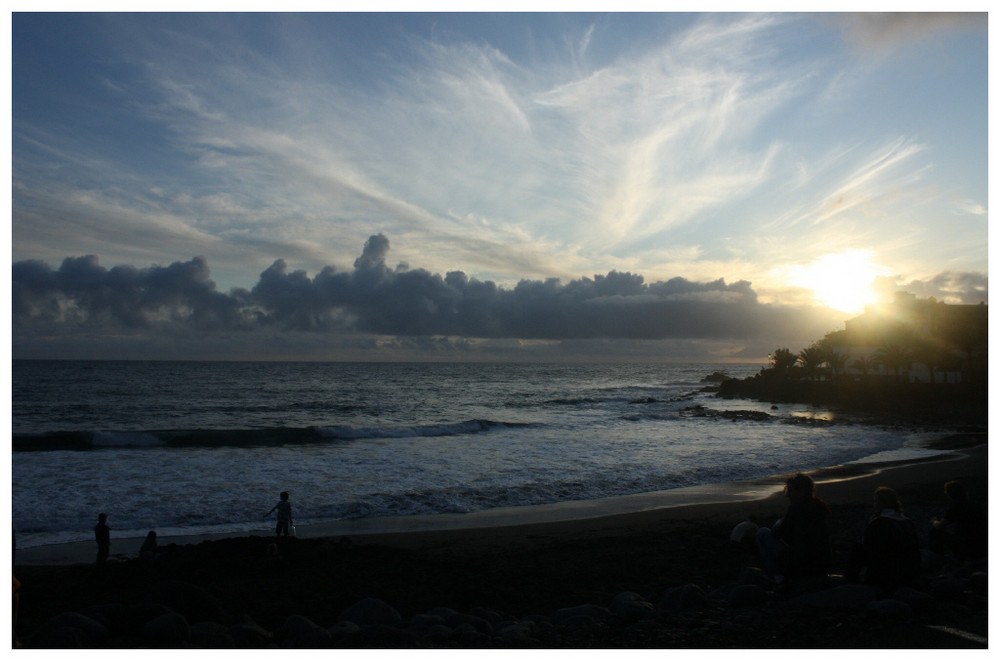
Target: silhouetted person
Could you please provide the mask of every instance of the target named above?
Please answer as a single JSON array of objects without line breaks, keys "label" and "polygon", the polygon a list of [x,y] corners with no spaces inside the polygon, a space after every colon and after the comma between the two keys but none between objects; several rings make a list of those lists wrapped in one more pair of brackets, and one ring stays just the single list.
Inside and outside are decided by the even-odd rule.
[{"label": "silhouetted person", "polygon": [[98,522],[95,527],[95,538],[98,546],[98,550],[96,562],[98,568],[103,570],[110,552],[110,529],[107,523],[108,515],[105,513],[99,513]]},{"label": "silhouetted person", "polygon": [[891,594],[900,587],[914,584],[919,577],[921,564],[919,537],[914,522],[905,516],[897,493],[889,487],[879,487],[874,494],[874,514],[864,530],[862,541],[852,549],[847,568],[847,577],[852,580],[862,580],[866,583],[880,588]]},{"label": "silhouetted person", "polygon": [[758,530],[756,538],[764,569],[772,576],[779,587],[784,587],[787,582],[805,578],[827,576],[832,558],[827,520],[831,513],[826,503],[814,496],[814,481],[807,475],[799,473],[786,481],[784,492],[790,503],[785,515],[775,523],[772,528],[763,527]]},{"label": "silhouetted person", "polygon": [[276,536],[289,536],[289,527],[292,523],[291,506],[289,499],[289,492],[285,491],[280,493],[280,501],[268,512],[268,516],[277,510],[277,515]]},{"label": "silhouetted person", "polygon": [[750,514],[747,519],[739,523],[732,529],[729,540],[729,546],[731,550],[737,551],[745,549],[752,549],[756,547],[755,539],[759,528],[759,524],[756,515]]},{"label": "silhouetted person", "polygon": [[157,535],[155,531],[149,531],[140,549],[139,558],[150,562],[158,558],[158,546]]},{"label": "silhouetted person", "polygon": [[929,546],[931,550],[941,554],[949,553],[961,561],[976,559],[986,557],[988,542],[988,527],[985,509],[978,503],[972,502],[964,486],[959,481],[951,481],[945,484],[944,490],[951,503],[943,518],[935,520],[929,536]]}]

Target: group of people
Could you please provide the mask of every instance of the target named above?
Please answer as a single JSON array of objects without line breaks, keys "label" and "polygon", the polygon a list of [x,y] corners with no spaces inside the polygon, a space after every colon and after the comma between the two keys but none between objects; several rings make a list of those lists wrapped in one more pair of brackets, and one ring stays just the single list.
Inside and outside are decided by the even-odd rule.
[{"label": "group of people", "polygon": [[[277,522],[275,536],[288,536],[290,531],[294,531],[291,506],[289,492],[285,491],[280,494],[278,503],[267,513],[266,517],[277,511]],[[108,522],[108,514],[101,512],[98,517],[98,521],[94,529],[98,549],[96,563],[99,570],[104,567],[109,556],[111,543]],[[139,556],[142,560],[152,561],[159,557],[157,537],[156,531],[149,531],[140,549]]]},{"label": "group of people", "polygon": [[[763,567],[780,589],[795,581],[827,576],[831,568],[832,557],[828,520],[832,510],[815,495],[815,485],[810,476],[800,473],[786,480],[784,492],[789,501],[788,511],[773,526],[757,528],[754,537]],[[857,543],[852,548],[847,562],[846,579],[854,581],[862,581],[891,593],[901,586],[913,586],[920,576],[922,557],[919,534],[915,523],[905,515],[896,490],[884,486],[876,489],[874,496],[874,512]],[[943,518],[933,521],[928,541],[929,551],[950,555],[961,561],[985,557],[987,546],[987,527],[985,511],[974,504],[961,482],[952,481],[945,484],[945,492],[951,503]],[[733,531],[742,535],[750,532],[745,524]]]}]

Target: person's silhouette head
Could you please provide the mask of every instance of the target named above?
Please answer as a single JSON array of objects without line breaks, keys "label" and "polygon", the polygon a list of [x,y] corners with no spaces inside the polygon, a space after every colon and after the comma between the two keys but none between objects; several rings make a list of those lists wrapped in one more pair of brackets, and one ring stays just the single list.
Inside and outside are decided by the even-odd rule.
[{"label": "person's silhouette head", "polygon": [[902,507],[898,495],[892,488],[883,486],[876,489],[874,496],[874,507],[876,512],[881,512],[887,509],[890,509],[902,514]]},{"label": "person's silhouette head", "polygon": [[803,473],[799,473],[786,480],[784,492],[787,498],[793,501],[804,501],[809,500],[814,496],[815,484],[811,477]]}]

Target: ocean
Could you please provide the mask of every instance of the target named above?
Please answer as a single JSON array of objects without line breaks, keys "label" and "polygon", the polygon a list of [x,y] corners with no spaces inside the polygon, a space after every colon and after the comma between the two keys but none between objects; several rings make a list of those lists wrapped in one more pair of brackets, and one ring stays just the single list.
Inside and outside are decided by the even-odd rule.
[{"label": "ocean", "polygon": [[[561,364],[16,361],[12,362],[12,515],[18,548],[91,539],[98,512],[107,512],[115,537],[140,537],[153,528],[161,535],[263,532],[274,526],[265,516],[283,491],[290,491],[296,525],[364,518],[481,511],[493,508],[588,500],[759,477],[918,450],[919,433],[857,424],[836,424],[830,411],[807,406],[724,400],[702,391],[713,372],[746,378],[762,365],[704,364]],[[698,416],[699,406],[721,411],[750,410],[758,416]]]}]

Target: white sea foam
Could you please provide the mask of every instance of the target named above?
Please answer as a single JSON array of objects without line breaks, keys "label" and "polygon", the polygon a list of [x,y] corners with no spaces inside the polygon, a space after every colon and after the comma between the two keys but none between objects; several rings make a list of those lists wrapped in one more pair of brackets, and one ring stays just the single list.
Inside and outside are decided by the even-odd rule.
[{"label": "white sea foam", "polygon": [[[107,512],[116,536],[154,529],[173,533],[261,531],[274,524],[263,517],[283,490],[291,491],[294,519],[301,525],[354,518],[447,513],[600,498],[742,479],[844,463],[877,453],[899,451],[912,434],[856,425],[791,424],[789,412],[778,411],[781,418],[763,421],[689,417],[683,409],[696,404],[734,409],[741,403],[722,402],[703,392],[677,402],[703,375],[724,367],[546,366],[544,371],[528,366],[425,366],[261,366],[269,372],[266,390],[247,376],[256,373],[243,364],[211,365],[215,385],[229,384],[215,399],[205,391],[186,389],[201,364],[172,366],[171,376],[153,366],[120,365],[89,386],[114,390],[104,413],[88,412],[75,423],[84,429],[123,429],[100,434],[100,447],[83,451],[13,452],[13,514],[19,547],[92,538],[97,512]],[[161,445],[152,428],[186,433],[174,418],[184,410],[192,412],[187,428],[210,440],[213,428],[225,430],[227,444]],[[15,411],[15,423],[30,432],[48,432],[36,401],[29,415]],[[282,430],[308,429],[350,442],[303,443]],[[242,445],[230,441],[262,431],[276,442]],[[329,402],[329,408],[294,406],[304,398]],[[744,402],[742,408],[769,410],[768,406]],[[158,389],[141,388],[148,379],[157,379]],[[52,383],[72,381],[72,372],[63,378],[49,377]],[[71,397],[64,386],[57,401]]]}]

